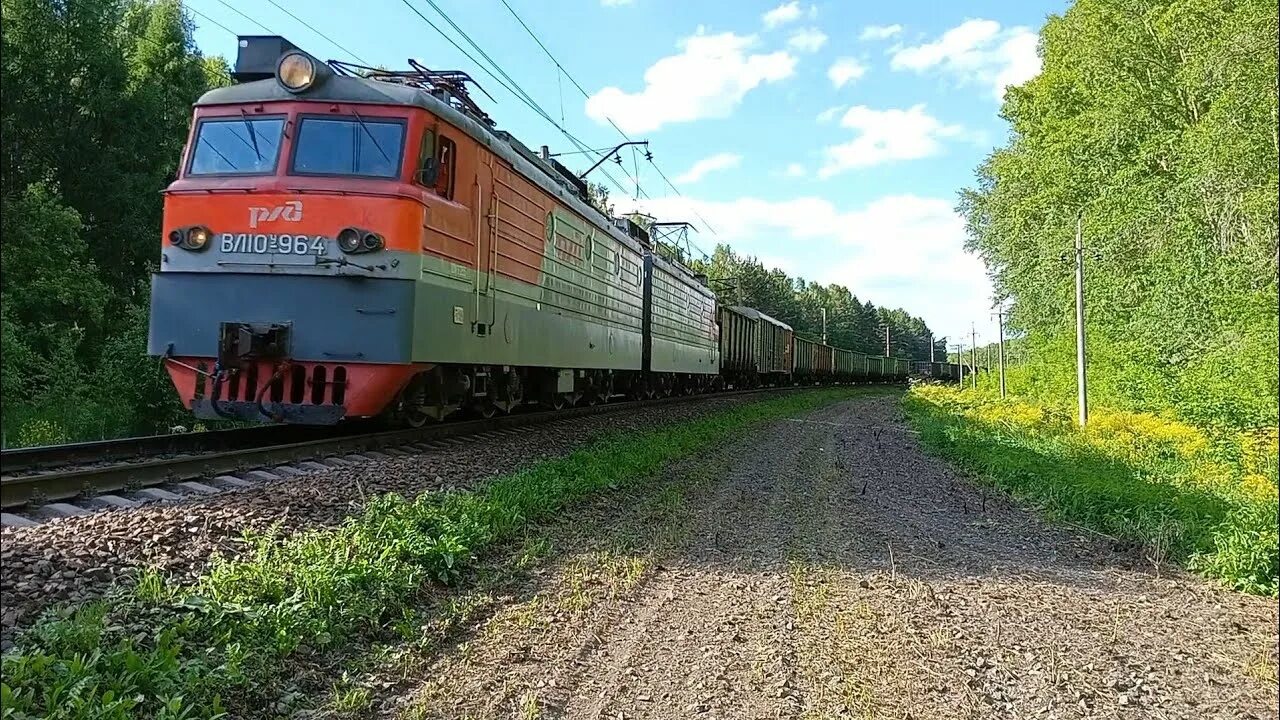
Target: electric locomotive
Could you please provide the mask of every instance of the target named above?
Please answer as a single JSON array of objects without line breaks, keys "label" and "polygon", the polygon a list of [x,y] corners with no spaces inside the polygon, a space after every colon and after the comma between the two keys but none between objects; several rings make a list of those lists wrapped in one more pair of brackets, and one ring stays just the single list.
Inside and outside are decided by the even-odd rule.
[{"label": "electric locomotive", "polygon": [[586,183],[545,153],[536,154],[496,125],[468,94],[469,77],[458,71],[433,71],[414,61],[402,72],[319,61],[278,36],[240,37],[234,84],[199,98],[178,178],[164,191],[164,236],[159,268],[153,277],[148,351],[161,357],[183,401],[198,417],[317,424],[378,415],[413,427],[469,407],[487,416],[533,402],[551,406],[708,389],[719,380],[717,300],[703,278],[657,254],[644,229],[627,220],[608,218],[589,204]]}]

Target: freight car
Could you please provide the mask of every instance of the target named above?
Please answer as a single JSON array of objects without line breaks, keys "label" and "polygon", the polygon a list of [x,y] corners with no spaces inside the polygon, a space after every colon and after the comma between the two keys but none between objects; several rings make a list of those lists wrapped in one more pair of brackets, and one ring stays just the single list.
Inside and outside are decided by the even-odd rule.
[{"label": "freight car", "polygon": [[790,383],[792,371],[792,330],[790,326],[755,309],[742,306],[720,306],[720,335],[721,373],[726,383],[733,387],[748,387],[771,386]]}]

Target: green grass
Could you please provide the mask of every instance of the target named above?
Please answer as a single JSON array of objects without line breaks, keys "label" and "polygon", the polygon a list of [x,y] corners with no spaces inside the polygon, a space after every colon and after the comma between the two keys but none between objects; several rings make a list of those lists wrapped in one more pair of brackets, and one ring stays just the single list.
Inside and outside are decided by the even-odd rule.
[{"label": "green grass", "polygon": [[1276,596],[1278,565],[1275,431],[1218,438],[1172,419],[1149,414],[1096,410],[1085,432],[1074,427],[1067,412],[980,392],[920,387],[903,400],[907,414],[928,447],[987,481],[1036,507],[1052,519],[1079,524],[1138,547],[1155,567],[1174,561],[1244,592]]},{"label": "green grass", "polygon": [[[250,537],[251,549],[238,559],[218,561],[206,575],[190,585],[171,586],[152,572],[104,603],[47,616],[19,640],[19,650],[3,659],[4,718],[101,718],[205,718],[234,717],[284,715],[292,710],[282,701],[297,669],[323,666],[326,660],[354,643],[406,636],[421,623],[414,602],[432,583],[459,584],[482,551],[517,538],[525,525],[563,511],[592,493],[618,488],[658,472],[665,464],[740,435],[759,423],[800,413],[853,395],[847,388],[785,394],[641,433],[608,435],[572,453],[492,481],[473,493],[430,493],[410,500],[392,494],[372,499],[361,512],[335,528],[310,531],[286,538],[270,532]],[[352,707],[362,698],[358,691],[348,699]]]}]

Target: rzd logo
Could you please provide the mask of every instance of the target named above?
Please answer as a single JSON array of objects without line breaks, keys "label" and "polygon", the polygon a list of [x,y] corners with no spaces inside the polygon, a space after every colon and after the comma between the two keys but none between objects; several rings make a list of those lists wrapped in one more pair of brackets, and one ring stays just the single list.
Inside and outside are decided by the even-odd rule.
[{"label": "rzd logo", "polygon": [[249,228],[257,228],[259,222],[269,222],[277,220],[282,220],[290,222],[296,222],[301,221],[303,213],[303,206],[301,201],[286,201],[282,204],[271,208],[259,207],[249,207]]}]

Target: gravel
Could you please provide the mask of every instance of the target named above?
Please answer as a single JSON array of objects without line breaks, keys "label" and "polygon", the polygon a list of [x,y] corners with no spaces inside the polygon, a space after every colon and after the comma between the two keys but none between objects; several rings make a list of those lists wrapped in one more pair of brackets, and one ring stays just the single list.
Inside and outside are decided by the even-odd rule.
[{"label": "gravel", "polygon": [[[636,502],[602,501],[549,532],[548,545],[561,553],[495,600],[500,606],[466,621],[445,647],[419,663],[407,686],[380,693],[377,709],[386,717],[411,709],[413,717],[716,718],[1277,718],[1277,601],[1234,593],[1172,568],[1154,568],[1140,556],[1085,531],[1052,524],[971,482],[922,450],[891,397],[860,398],[762,430],[751,439],[685,465],[671,480],[691,489],[670,523],[657,521]],[[701,469],[712,468],[712,480],[690,481]]]},{"label": "gravel", "polygon": [[551,423],[446,440],[424,450],[373,452],[331,460],[336,466],[205,498],[192,496],[179,503],[153,503],[130,509],[105,510],[85,516],[54,519],[31,528],[5,527],[0,534],[0,631],[7,646],[13,632],[31,622],[42,609],[64,601],[79,602],[100,596],[108,587],[140,568],[154,568],[181,580],[199,576],[214,555],[234,556],[245,547],[240,539],[245,530],[262,530],[278,523],[285,534],[306,528],[331,526],[360,509],[362,498],[391,491],[411,497],[426,491],[470,488],[490,477],[509,473],[548,457],[566,454],[604,432],[634,430],[696,417],[752,400],[751,396],[705,398],[630,411],[562,420]]}]

